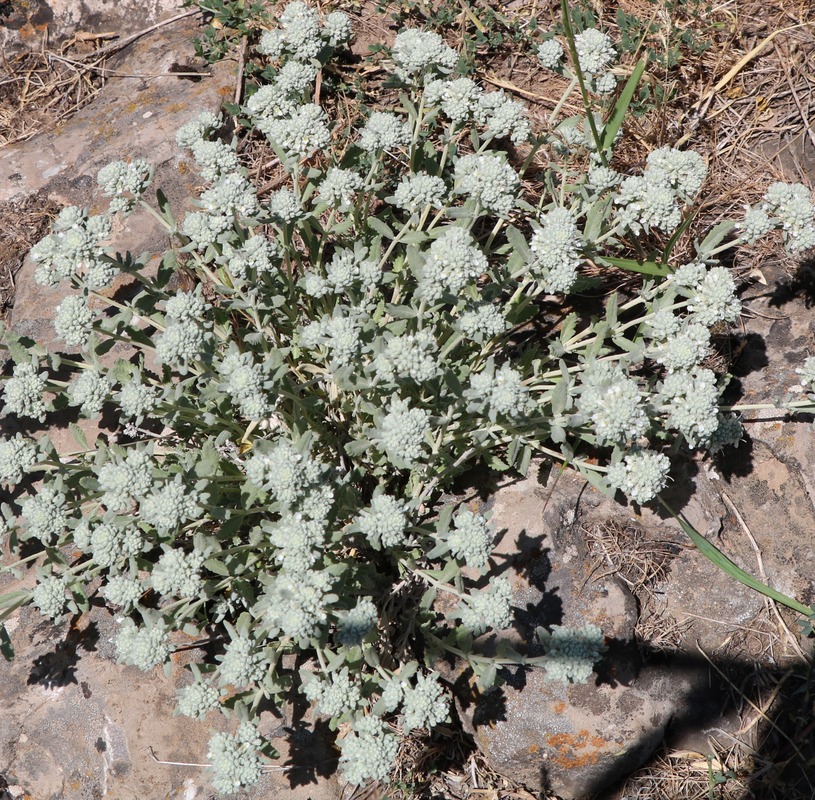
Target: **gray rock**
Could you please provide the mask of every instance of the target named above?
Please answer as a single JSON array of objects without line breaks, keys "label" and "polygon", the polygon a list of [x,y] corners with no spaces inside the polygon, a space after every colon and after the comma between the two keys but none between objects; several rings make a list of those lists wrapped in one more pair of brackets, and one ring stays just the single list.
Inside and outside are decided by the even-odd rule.
[{"label": "gray rock", "polygon": [[12,0],[0,26],[0,48],[8,56],[22,51],[39,50],[46,41],[51,48],[78,34],[98,34],[112,32],[122,37],[139,31],[182,10],[181,0],[118,0],[114,3],[103,0],[25,0]]}]

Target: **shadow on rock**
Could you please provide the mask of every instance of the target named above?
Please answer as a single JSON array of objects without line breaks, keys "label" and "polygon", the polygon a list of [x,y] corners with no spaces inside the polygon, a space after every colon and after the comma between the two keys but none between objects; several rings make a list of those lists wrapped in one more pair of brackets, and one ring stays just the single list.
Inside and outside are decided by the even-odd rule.
[{"label": "shadow on rock", "polygon": [[36,684],[51,689],[77,683],[76,668],[80,658],[80,651],[94,652],[99,639],[99,631],[96,623],[92,622],[83,629],[77,627],[80,616],[73,616],[68,632],[64,639],[57,643],[53,651],[42,654],[33,661],[27,682],[28,686]]},{"label": "shadow on rock", "polygon": [[312,723],[300,721],[285,729],[289,750],[289,756],[285,764],[290,785],[293,788],[317,783],[318,776],[324,778],[330,778],[336,770],[338,757],[334,744],[335,735],[329,728],[327,721],[319,720]]}]

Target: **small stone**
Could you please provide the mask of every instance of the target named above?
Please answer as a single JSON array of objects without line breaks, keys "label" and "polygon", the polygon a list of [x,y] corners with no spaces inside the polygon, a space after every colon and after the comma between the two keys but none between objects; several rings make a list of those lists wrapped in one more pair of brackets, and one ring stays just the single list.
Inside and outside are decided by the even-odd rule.
[{"label": "small stone", "polygon": [[109,771],[116,777],[123,775],[130,769],[131,761],[126,734],[123,728],[106,718],[104,729],[105,744],[104,757],[107,763]]}]

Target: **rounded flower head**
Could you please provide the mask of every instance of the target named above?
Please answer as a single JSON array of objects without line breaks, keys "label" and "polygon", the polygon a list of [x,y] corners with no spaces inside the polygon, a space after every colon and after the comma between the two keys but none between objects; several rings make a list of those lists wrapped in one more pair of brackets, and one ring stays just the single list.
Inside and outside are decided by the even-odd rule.
[{"label": "rounded flower head", "polygon": [[88,306],[87,299],[84,295],[68,295],[55,309],[54,327],[57,335],[69,346],[85,346],[90,336],[94,315]]},{"label": "rounded flower head", "polygon": [[520,186],[518,175],[502,156],[489,153],[482,154],[470,154],[457,159],[455,170],[456,192],[472,196],[486,211],[491,211],[502,217],[508,216],[514,207],[517,193]]},{"label": "rounded flower head", "polygon": [[464,560],[467,566],[477,569],[482,569],[486,566],[493,546],[494,534],[489,525],[487,520],[483,515],[474,513],[466,509],[460,509],[453,519],[454,529],[448,536],[447,542],[454,557]]},{"label": "rounded flower head", "polygon": [[21,434],[17,433],[13,438],[0,438],[0,482],[10,486],[14,486],[22,481],[28,470],[36,462],[37,444],[32,440],[24,438]]},{"label": "rounded flower head", "polygon": [[550,39],[541,43],[538,47],[536,53],[540,65],[546,69],[555,70],[560,67],[564,53],[562,45],[555,39]]},{"label": "rounded flower head", "polygon": [[441,209],[446,193],[446,187],[444,182],[441,178],[422,172],[417,174],[410,174],[403,176],[390,201],[399,208],[411,214],[418,213],[428,206]]},{"label": "rounded flower head", "polygon": [[27,363],[15,365],[11,377],[3,383],[2,392],[5,406],[3,410],[5,415],[13,414],[33,418],[41,422],[45,422],[46,406],[42,397],[46,384],[47,373],[38,373],[34,365]]},{"label": "rounded flower head", "polygon": [[382,446],[389,460],[397,467],[409,467],[423,457],[425,448],[425,436],[429,429],[430,414],[422,408],[411,408],[408,400],[393,396],[387,412],[378,431]]},{"label": "rounded flower head", "polygon": [[399,742],[397,737],[387,732],[386,727],[377,717],[369,716],[355,720],[351,733],[343,738],[339,743],[341,751],[339,766],[344,778],[351,784],[362,785],[370,781],[386,781],[398,756]]},{"label": "rounded flower head", "polygon": [[408,519],[406,511],[406,504],[389,495],[382,494],[373,496],[370,506],[359,515],[356,522],[362,532],[376,548],[393,548],[404,544]]},{"label": "rounded flower head", "polygon": [[581,70],[590,76],[598,75],[606,70],[616,57],[616,52],[608,35],[595,28],[589,28],[575,36],[575,45]]},{"label": "rounded flower head", "polygon": [[374,153],[380,150],[394,150],[409,145],[411,140],[411,130],[404,120],[395,114],[386,112],[374,111],[369,118],[360,135],[359,146],[364,150],[370,153]]},{"label": "rounded flower head", "polygon": [[448,719],[449,713],[449,700],[439,682],[438,675],[434,674],[427,675],[417,675],[415,687],[406,688],[403,703],[403,729],[407,733],[416,728],[431,728]]},{"label": "rounded flower head", "polygon": [[531,258],[530,267],[531,274],[540,281],[545,291],[551,294],[568,293],[576,281],[580,263],[579,249],[582,245],[582,239],[574,217],[568,209],[559,207],[545,214],[541,219],[542,227],[534,233],[530,243]]},{"label": "rounded flower head", "polygon": [[458,54],[451,48],[445,44],[441,36],[437,33],[412,29],[408,29],[396,35],[392,51],[392,56],[396,65],[396,74],[408,81],[415,76],[426,72],[435,71],[446,73],[453,72],[458,62]]},{"label": "rounded flower head", "polygon": [[622,490],[630,499],[638,503],[645,503],[654,499],[667,483],[670,466],[669,459],[663,453],[647,450],[634,450],[622,461],[608,468],[608,478],[612,487]]}]

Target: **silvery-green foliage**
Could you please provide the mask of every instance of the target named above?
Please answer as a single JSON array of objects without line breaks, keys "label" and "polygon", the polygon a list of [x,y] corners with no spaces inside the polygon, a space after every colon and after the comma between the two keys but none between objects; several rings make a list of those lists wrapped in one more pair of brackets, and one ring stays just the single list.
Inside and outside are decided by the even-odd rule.
[{"label": "silvery-green foliage", "polygon": [[[0,379],[3,415],[48,425],[61,410],[104,421],[98,432],[70,423],[77,447],[57,450],[40,431],[0,438],[0,482],[14,491],[0,513],[14,550],[31,537],[43,543],[39,586],[27,595],[48,616],[84,608],[93,590],[125,618],[115,643],[121,660],[152,670],[197,634],[214,653],[179,698],[180,711],[199,718],[215,707],[237,721],[237,734],[219,733],[209,742],[214,786],[229,792],[259,777],[264,743],[249,720],[261,703],[279,704],[300,686],[335,725],[349,722],[339,763],[349,781],[385,780],[399,748],[389,722],[408,730],[435,726],[449,717],[449,693],[431,666],[446,651],[464,655],[487,688],[497,670],[469,652],[472,638],[513,624],[511,583],[493,576],[486,589],[473,573],[488,570],[496,534],[479,508],[441,502],[455,475],[483,461],[497,469],[526,470],[535,451],[566,461],[611,495],[621,489],[633,502],[651,502],[668,482],[669,452],[736,445],[743,435],[739,418],[719,408],[723,379],[704,367],[710,325],[735,322],[741,309],[731,275],[715,259],[725,248],[780,228],[789,250],[802,250],[812,238],[813,207],[803,188],[775,184],[743,221],[732,242],[703,242],[682,266],[670,254],[640,289],[608,294],[605,309],[594,319],[553,310],[553,302],[593,280],[608,260],[664,249],[701,191],[705,163],[693,153],[661,147],[640,174],[611,170],[583,114],[533,134],[521,102],[456,74],[457,53],[433,33],[399,32],[388,67],[404,92],[397,103],[365,109],[345,129],[329,114],[334,50],[349,40],[348,18],[294,2],[259,42],[264,68],[236,118],[269,140],[284,173],[270,178],[247,170],[238,135],[228,140],[223,117],[206,111],[176,132],[207,186],[177,219],[161,194],[152,215],[163,222],[172,243],[163,254],[116,256],[111,214],[145,206],[149,169],[140,161],[116,162],[99,179],[116,203],[106,215],[68,206],[32,252],[40,282],[64,287],[54,329],[71,354],[53,353],[19,335],[1,332],[12,363]],[[547,656],[527,661],[567,680],[587,679],[603,641],[600,632],[557,636]],[[585,31],[578,43],[592,93],[606,87],[613,49],[604,33]],[[119,272],[134,280],[124,300],[103,291]],[[553,39],[541,46],[541,59],[560,70],[561,46]],[[448,619],[435,603],[444,592],[458,600]],[[807,361],[801,377],[808,390],[815,386],[815,369]],[[311,678],[291,665],[313,667]],[[591,110],[600,132],[605,117]]]},{"label": "silvery-green foliage", "polygon": [[[801,383],[807,388],[811,390],[815,389],[815,357],[811,356],[806,358],[802,366],[795,370],[801,377]],[[2,453],[1,448],[0,453]]]},{"label": "silvery-green foliage", "polygon": [[600,628],[594,625],[588,625],[581,629],[576,629],[558,625],[551,625],[551,633],[539,628],[538,633],[550,659],[546,665],[546,680],[573,683],[586,683],[592,674],[594,666],[601,658],[606,649],[603,633]]}]

